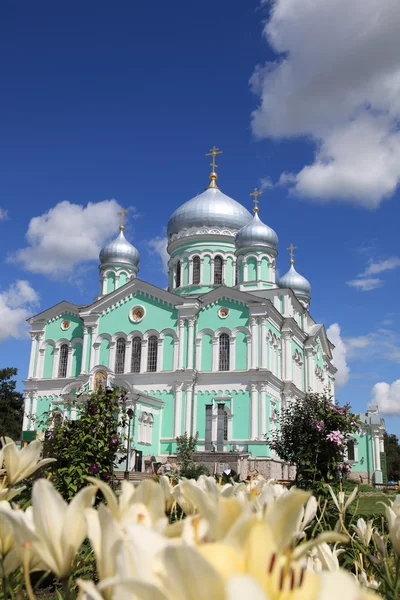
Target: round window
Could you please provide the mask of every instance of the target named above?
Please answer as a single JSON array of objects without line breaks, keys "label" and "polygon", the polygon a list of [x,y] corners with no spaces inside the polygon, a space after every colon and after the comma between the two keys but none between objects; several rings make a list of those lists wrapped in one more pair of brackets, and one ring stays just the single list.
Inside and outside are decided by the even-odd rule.
[{"label": "round window", "polygon": [[64,331],[69,329],[71,322],[68,320],[63,320],[61,324],[61,329],[64,330]]},{"label": "round window", "polygon": [[130,320],[135,323],[139,322],[143,319],[145,315],[145,311],[143,307],[142,306],[138,306],[131,309],[130,314]]},{"label": "round window", "polygon": [[224,319],[225,318],[229,315],[229,309],[225,307],[223,307],[219,309],[218,313],[219,317]]}]

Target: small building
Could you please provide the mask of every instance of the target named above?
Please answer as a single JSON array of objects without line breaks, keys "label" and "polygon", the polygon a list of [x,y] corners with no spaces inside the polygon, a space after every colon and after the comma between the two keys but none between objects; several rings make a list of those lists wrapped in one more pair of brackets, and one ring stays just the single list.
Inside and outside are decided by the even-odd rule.
[{"label": "small building", "polygon": [[384,450],[384,444],[385,422],[380,416],[378,410],[378,406],[373,404],[368,404],[366,412],[358,415],[363,425],[360,435],[355,435],[353,439],[348,443],[348,460],[352,467],[352,471],[351,478],[362,483],[376,483],[378,484],[387,482],[386,457]]}]

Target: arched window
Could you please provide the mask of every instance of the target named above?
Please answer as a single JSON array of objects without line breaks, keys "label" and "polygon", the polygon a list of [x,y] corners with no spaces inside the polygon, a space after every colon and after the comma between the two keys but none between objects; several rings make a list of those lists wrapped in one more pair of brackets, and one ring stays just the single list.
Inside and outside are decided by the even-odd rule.
[{"label": "arched window", "polygon": [[226,409],[224,409],[224,430],[223,428],[224,441],[227,441],[228,439],[228,413]]},{"label": "arched window", "polygon": [[235,268],[235,285],[238,285],[239,283],[239,265],[238,261],[236,261]]},{"label": "arched window", "polygon": [[68,354],[68,344],[64,344],[60,346],[59,363],[58,377],[60,378],[64,378],[67,376]]},{"label": "arched window", "polygon": [[225,333],[222,333],[219,338],[219,371],[228,371],[229,369],[230,342],[229,335]]},{"label": "arched window", "polygon": [[124,373],[125,355],[126,347],[126,343],[124,338],[118,338],[116,344],[115,368],[115,373],[118,374]]},{"label": "arched window", "polygon": [[193,284],[198,285],[200,282],[200,257],[196,255],[193,259]]},{"label": "arched window", "polygon": [[149,445],[151,445],[152,441],[152,433],[154,422],[154,418],[152,414],[144,411],[140,414],[139,421],[138,443]]},{"label": "arched window", "polygon": [[223,260],[221,256],[216,256],[214,259],[214,284],[222,284],[223,274]]},{"label": "arched window", "polygon": [[154,335],[149,337],[148,342],[148,346],[147,369],[148,372],[155,372],[157,369],[157,353],[158,341],[157,337]]},{"label": "arched window", "polygon": [[131,368],[131,372],[136,373],[140,373],[141,359],[142,340],[139,336],[135,336],[132,341],[132,349]]},{"label": "arched window", "polygon": [[354,461],[355,459],[355,444],[353,440],[349,440],[347,443],[347,457],[349,461]]},{"label": "arched window", "polygon": [[178,261],[176,264],[176,288],[179,288],[181,285],[181,261]]}]

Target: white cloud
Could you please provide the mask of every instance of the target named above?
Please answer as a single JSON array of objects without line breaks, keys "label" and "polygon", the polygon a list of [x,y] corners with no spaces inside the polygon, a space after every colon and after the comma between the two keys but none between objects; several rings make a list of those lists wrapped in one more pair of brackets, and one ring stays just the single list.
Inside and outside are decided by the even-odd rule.
[{"label": "white cloud", "polygon": [[392,257],[385,260],[375,262],[371,260],[367,268],[363,274],[363,276],[375,275],[385,271],[394,269],[400,267],[400,257]]},{"label": "white cloud", "polygon": [[29,271],[55,277],[69,275],[78,264],[88,261],[98,260],[99,251],[109,237],[113,234],[117,235],[118,231],[119,218],[118,213],[121,207],[114,199],[93,203],[88,203],[86,207],[65,201],[59,203],[47,212],[31,219],[26,236],[28,246],[18,250],[12,255],[8,257],[8,261],[17,263]]},{"label": "white cloud", "polygon": [[345,385],[349,379],[350,371],[347,361],[347,348],[341,336],[341,330],[338,323],[333,323],[327,330],[328,337],[335,346],[333,353],[333,364],[338,370],[335,376],[335,383],[337,387],[341,387]]},{"label": "white cloud", "polygon": [[260,98],[260,105],[252,114],[253,133],[260,138],[268,137],[281,138],[296,136],[304,136],[315,141],[316,149],[313,164],[304,166],[297,174],[283,174],[280,181],[289,185],[292,192],[318,200],[332,199],[352,202],[370,208],[375,208],[386,198],[394,194],[400,179],[400,132],[398,126],[400,115],[400,67],[398,59],[400,52],[400,15],[398,0],[335,0],[273,0],[270,16],[264,27],[264,35],[279,58],[256,69],[251,79],[253,90]]},{"label": "white cloud", "polygon": [[266,176],[268,177],[261,178],[260,183],[261,190],[263,191],[267,189],[270,189],[274,187],[274,185],[270,177]]},{"label": "white cloud", "polygon": [[400,414],[400,378],[391,384],[384,382],[380,382],[374,385],[372,389],[372,399],[379,407],[382,413],[391,414]]},{"label": "white cloud", "polygon": [[163,236],[159,236],[154,238],[148,242],[149,247],[158,255],[161,261],[163,273],[166,274],[168,273],[168,266],[169,256],[167,250],[167,237]]},{"label": "white cloud", "polygon": [[378,278],[364,278],[366,279],[359,278],[361,279],[356,279],[348,281],[347,284],[348,285],[362,291],[370,291],[378,288],[383,285],[383,281]]},{"label": "white cloud", "polygon": [[0,221],[2,220],[6,220],[8,217],[8,211],[5,209],[0,207]]},{"label": "white cloud", "polygon": [[30,286],[29,282],[22,280],[18,280],[10,285],[8,289],[0,293],[0,342],[8,338],[21,338],[27,335],[28,328],[25,320],[30,317],[32,313],[32,309],[38,305],[39,301],[39,297],[36,291]]},{"label": "white cloud", "polygon": [[386,328],[382,327],[365,335],[353,337],[344,338],[344,342],[346,346],[348,359],[377,361],[382,360],[387,360],[393,362],[400,363],[400,355],[399,336],[396,332]]}]

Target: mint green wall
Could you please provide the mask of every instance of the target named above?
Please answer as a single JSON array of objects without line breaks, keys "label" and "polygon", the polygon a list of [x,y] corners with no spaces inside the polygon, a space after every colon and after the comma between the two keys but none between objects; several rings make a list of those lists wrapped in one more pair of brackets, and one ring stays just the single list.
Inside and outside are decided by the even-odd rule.
[{"label": "mint green wall", "polygon": [[47,344],[45,349],[44,366],[43,374],[43,378],[50,378],[52,377],[52,373],[54,356],[54,348],[52,344]]},{"label": "mint green wall", "polygon": [[201,345],[201,371],[212,371],[212,338],[210,334],[206,334],[202,336]]},{"label": "mint green wall", "polygon": [[259,444],[255,443],[253,444],[248,444],[247,449],[249,453],[253,456],[261,456],[259,457],[269,456],[269,447],[264,443]]},{"label": "mint green wall", "polygon": [[261,279],[265,281],[269,281],[269,263],[267,258],[265,256],[261,261]]},{"label": "mint green wall", "polygon": [[279,296],[280,302],[280,311],[282,315],[284,312],[284,296]]},{"label": "mint green wall", "polygon": [[234,414],[232,426],[232,433],[233,439],[248,439],[250,432],[250,391],[232,391],[230,394],[233,400]]},{"label": "mint green wall", "polygon": [[113,272],[109,272],[107,275],[107,293],[111,293],[115,288],[115,275]]},{"label": "mint green wall", "polygon": [[43,396],[39,396],[37,400],[37,408],[35,425],[35,429],[40,430],[45,429],[45,421],[47,421],[47,413],[49,412],[51,400],[52,397]]},{"label": "mint green wall", "polygon": [[[102,339],[101,341],[99,357],[99,363],[100,365],[109,366],[109,343],[108,339]],[[109,367],[113,369],[113,366]]]},{"label": "mint green wall", "polygon": [[214,241],[210,240],[209,242],[205,243],[200,241],[197,243],[192,240],[186,242],[183,238],[182,242],[177,246],[171,255],[172,258],[183,253],[201,252],[208,251],[213,254],[214,254],[220,251],[227,252],[235,252],[235,246],[234,241],[224,241],[220,240]]},{"label": "mint green wall", "polygon": [[367,472],[373,473],[374,469],[373,460],[373,449],[371,429],[368,427],[365,434],[361,436],[357,435],[354,436],[355,440],[357,444],[358,452],[358,460],[352,464],[352,473],[363,472],[369,471]]},{"label": "mint green wall", "polygon": [[174,344],[174,340],[171,334],[167,334],[164,339],[163,346],[163,362],[162,369],[165,371],[169,371],[173,370],[173,362]]},{"label": "mint green wall", "polygon": [[[60,339],[66,339],[69,341],[76,338],[83,338],[83,327],[82,320],[77,316],[67,313],[62,313],[57,319],[46,324],[45,331],[45,340],[50,339],[56,342]],[[61,329],[61,323],[65,320],[69,320],[71,323],[70,327],[65,331]]]},{"label": "mint green wall", "polygon": [[[116,307],[109,312],[99,317],[99,334],[121,331],[127,334],[133,331],[138,331],[143,333],[150,329],[155,329],[159,332],[170,327],[176,331],[177,319],[177,312],[174,308],[167,304],[152,298],[146,296],[139,292],[127,302],[121,305]],[[137,323],[132,323],[129,318],[130,310],[137,305],[142,305],[145,309],[145,316],[141,322]]]},{"label": "mint green wall", "polygon": [[258,280],[257,279],[257,261],[255,257],[249,257],[247,260],[248,269],[247,280],[249,282]]},{"label": "mint green wall", "polygon": [[126,284],[127,280],[127,276],[126,273],[122,272],[119,275],[119,287],[121,287]]},{"label": "mint green wall", "polygon": [[71,374],[72,376],[76,376],[80,374],[81,369],[82,357],[82,343],[78,342],[74,345],[72,355],[72,369]]},{"label": "mint green wall", "polygon": [[[198,331],[208,328],[214,331],[221,327],[225,327],[229,329],[233,329],[236,327],[241,326],[248,327],[248,307],[244,305],[237,303],[232,300],[226,298],[222,298],[212,305],[205,306],[199,313],[198,318]],[[230,312],[227,318],[221,319],[218,315],[218,310],[222,307],[227,307]]]},{"label": "mint green wall", "polygon": [[155,391],[150,389],[145,392],[163,401],[165,404],[162,410],[161,437],[166,438],[172,438],[173,436],[174,403],[175,404],[173,391]]},{"label": "mint green wall", "polygon": [[235,370],[246,370],[247,366],[247,347],[246,334],[242,332],[238,332],[236,336],[236,340],[235,345],[236,345]]}]

